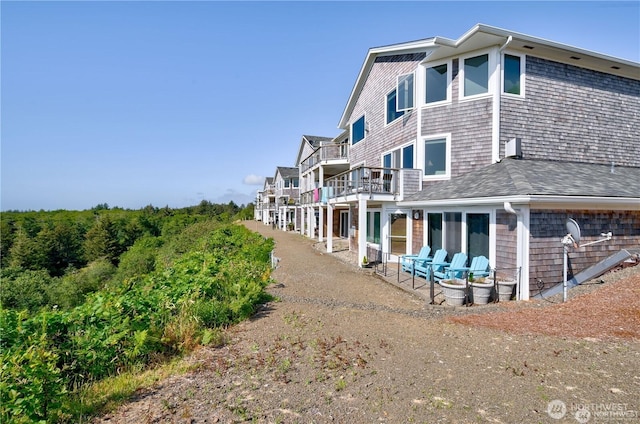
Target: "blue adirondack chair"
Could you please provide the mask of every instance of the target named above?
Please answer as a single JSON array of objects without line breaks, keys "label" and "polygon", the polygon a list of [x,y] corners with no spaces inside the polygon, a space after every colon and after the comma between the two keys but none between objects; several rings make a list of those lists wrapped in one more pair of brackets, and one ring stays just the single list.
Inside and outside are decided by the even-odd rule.
[{"label": "blue adirondack chair", "polygon": [[459,269],[465,268],[467,260],[467,255],[463,252],[457,252],[453,257],[450,263],[444,263],[440,268],[436,269],[434,264],[434,276],[436,280],[459,278],[462,278],[464,271]]},{"label": "blue adirondack chair", "polygon": [[419,260],[425,260],[429,259],[429,255],[431,251],[430,246],[426,245],[421,248],[418,255],[402,255],[400,259],[402,268],[403,271],[413,273],[414,269],[414,263]]},{"label": "blue adirondack chair", "polygon": [[449,274],[446,279],[455,278],[462,278],[465,272],[469,273],[469,274],[473,273],[474,278],[477,277],[484,277],[489,275],[489,260],[484,256],[477,256],[473,258],[473,259],[469,267],[455,267],[451,265],[444,270]]},{"label": "blue adirondack chair", "polygon": [[[423,277],[426,279],[430,279],[432,264],[446,264],[446,259],[448,252],[444,249],[438,249],[434,254],[433,258],[425,260],[416,260],[414,264],[414,271],[415,275]],[[439,267],[444,265],[438,265]]]}]

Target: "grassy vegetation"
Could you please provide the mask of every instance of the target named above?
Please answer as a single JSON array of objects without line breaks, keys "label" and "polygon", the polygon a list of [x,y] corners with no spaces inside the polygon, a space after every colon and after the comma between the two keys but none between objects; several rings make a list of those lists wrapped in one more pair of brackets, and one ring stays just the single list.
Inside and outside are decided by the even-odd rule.
[{"label": "grassy vegetation", "polygon": [[[219,344],[224,341],[220,329],[249,317],[268,297],[264,290],[270,279],[270,255],[274,242],[219,217],[199,214],[173,213],[157,220],[150,231],[141,231],[129,238],[113,228],[92,241],[89,248],[86,240],[96,233],[77,231],[86,238],[70,246],[81,245],[92,252],[103,252],[81,266],[68,266],[62,274],[47,261],[63,254],[31,255],[42,261],[37,265],[15,259],[29,250],[9,244],[9,266],[2,270],[2,291],[0,313],[0,423],[50,422],[76,422],[128,397],[139,387],[147,386],[168,373],[179,371],[176,358],[203,344]],[[122,220],[119,229],[135,227],[142,215],[137,212]],[[39,227],[48,228],[51,224],[41,217]],[[25,231],[22,242],[34,246]],[[41,229],[30,236],[44,240]],[[75,258],[84,258],[86,250],[79,250]],[[95,222],[103,221],[104,217],[97,213]]]}]

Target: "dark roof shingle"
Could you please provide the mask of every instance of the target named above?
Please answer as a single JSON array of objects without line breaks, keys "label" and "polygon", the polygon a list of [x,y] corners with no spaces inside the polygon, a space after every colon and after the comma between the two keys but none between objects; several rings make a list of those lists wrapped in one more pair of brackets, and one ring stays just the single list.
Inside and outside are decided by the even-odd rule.
[{"label": "dark roof shingle", "polygon": [[499,162],[452,179],[431,185],[416,193],[407,197],[404,201],[421,201],[512,196],[567,196],[640,198],[640,168],[596,164],[507,158]]}]

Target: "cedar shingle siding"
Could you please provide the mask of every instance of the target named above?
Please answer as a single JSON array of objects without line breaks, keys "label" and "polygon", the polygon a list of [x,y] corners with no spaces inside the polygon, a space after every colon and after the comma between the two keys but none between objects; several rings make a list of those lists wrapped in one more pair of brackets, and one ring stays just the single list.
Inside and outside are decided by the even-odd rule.
[{"label": "cedar shingle siding", "polygon": [[[501,152],[504,156],[504,143],[512,137],[521,137],[523,154],[528,158],[557,160],[562,159],[583,162],[608,164],[612,162],[624,166],[640,166],[640,155],[637,148],[640,137],[640,81],[615,76],[533,57],[527,55],[526,64],[525,100],[503,97],[501,112]],[[627,148],[635,144],[636,148]]]},{"label": "cedar shingle siding", "polygon": [[601,234],[610,231],[614,234],[611,242],[604,242],[578,249],[569,249],[569,279],[573,271],[578,272],[617,252],[621,249],[628,249],[637,250],[640,246],[640,211],[595,211],[573,210],[567,211],[540,210],[530,212],[530,291],[532,296],[538,293],[536,282],[541,281],[546,288],[563,281],[563,246],[560,239],[567,233],[565,224],[568,218],[574,218],[581,226],[582,243],[598,240]]},{"label": "cedar shingle siding", "polygon": [[386,125],[386,95],[396,87],[398,75],[414,72],[419,62],[426,56],[422,53],[418,54],[378,57],[370,72],[364,87],[351,116],[350,122],[352,123],[366,112],[365,119],[370,130],[365,135],[365,139],[352,146],[350,159],[352,164],[364,162],[369,166],[381,166],[381,155],[392,147],[416,139],[416,117],[415,110],[406,114],[389,125]]}]

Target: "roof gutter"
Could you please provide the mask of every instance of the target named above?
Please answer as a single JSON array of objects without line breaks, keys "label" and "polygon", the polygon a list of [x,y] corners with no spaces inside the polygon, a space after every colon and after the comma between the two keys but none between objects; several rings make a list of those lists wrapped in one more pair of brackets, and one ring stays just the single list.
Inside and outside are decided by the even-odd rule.
[{"label": "roof gutter", "polygon": [[496,64],[496,71],[497,77],[493,79],[495,80],[494,98],[492,112],[492,118],[493,122],[492,127],[492,151],[493,163],[496,163],[500,161],[500,133],[501,127],[500,125],[502,85],[502,53],[507,46],[512,42],[513,38],[510,34],[506,41],[499,49]]},{"label": "roof gutter", "polygon": [[609,209],[613,206],[630,210],[640,210],[640,197],[604,197],[582,196],[551,196],[523,195],[521,196],[506,196],[471,198],[443,199],[433,200],[410,200],[397,202],[398,206],[403,207],[418,207],[431,208],[482,206],[492,205],[497,206],[502,204],[503,208],[505,202],[512,204],[525,204],[538,208],[544,208],[545,206],[556,207],[560,205],[579,208],[587,208],[593,210],[605,210]]}]

